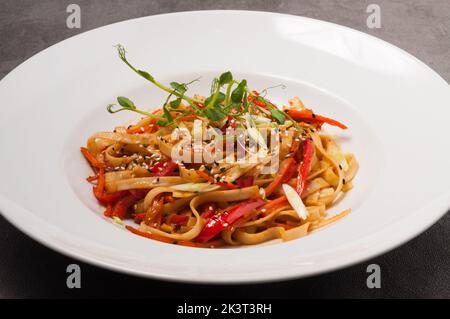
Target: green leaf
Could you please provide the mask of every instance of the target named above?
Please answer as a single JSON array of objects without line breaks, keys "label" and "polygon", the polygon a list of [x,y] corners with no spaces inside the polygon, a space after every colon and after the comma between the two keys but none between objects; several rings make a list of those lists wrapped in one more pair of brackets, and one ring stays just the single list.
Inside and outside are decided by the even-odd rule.
[{"label": "green leaf", "polygon": [[179,107],[181,103],[182,99],[180,98],[176,98],[178,99],[174,100],[169,103],[170,107],[175,109]]},{"label": "green leaf", "polygon": [[154,78],[147,72],[142,70],[137,70],[137,73],[143,77],[151,82],[155,82]]},{"label": "green leaf", "polygon": [[168,125],[168,121],[164,119],[161,119],[157,121],[157,123],[159,126],[164,127]]},{"label": "green leaf", "polygon": [[286,116],[284,112],[275,108],[271,107],[269,109],[272,116],[279,124],[284,124],[285,120],[286,120]]},{"label": "green leaf", "polygon": [[132,101],[126,97],[122,96],[117,97],[117,99],[118,102],[122,107],[132,109],[136,109],[136,107],[133,101]]},{"label": "green leaf", "polygon": [[[214,103],[214,107],[215,106],[222,103],[225,100],[226,96],[224,93],[220,92],[219,92],[217,97]],[[204,105],[209,105],[209,104],[212,100],[214,98],[214,94],[213,94],[205,100]]]},{"label": "green leaf", "polygon": [[219,121],[225,118],[226,114],[224,113],[223,112],[220,107],[216,107],[212,108],[206,109],[204,111],[204,115],[209,119],[213,121]]},{"label": "green leaf", "polygon": [[245,92],[246,84],[247,86],[247,82],[244,78],[233,91],[231,94],[231,101],[235,103],[240,103],[242,100],[243,96]]},{"label": "green leaf", "polygon": [[183,84],[176,82],[171,82],[170,85],[175,91],[176,92],[182,95],[187,91],[186,83],[185,85],[183,82]]},{"label": "green leaf", "polygon": [[244,112],[248,112],[248,102],[247,97],[247,93],[245,90],[243,98],[243,102]]},{"label": "green leaf", "polygon": [[228,71],[220,75],[219,80],[219,85],[222,86],[225,84],[226,84],[230,83],[233,79],[232,73]]}]

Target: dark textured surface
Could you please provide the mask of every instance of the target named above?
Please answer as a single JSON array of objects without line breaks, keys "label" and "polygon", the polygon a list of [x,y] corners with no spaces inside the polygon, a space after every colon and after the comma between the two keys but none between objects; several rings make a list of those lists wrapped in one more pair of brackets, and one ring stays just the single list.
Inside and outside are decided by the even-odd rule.
[{"label": "dark textured surface", "polygon": [[[396,250],[367,262],[346,269],[323,275],[305,279],[258,285],[209,286],[170,283],[133,277],[111,272],[78,262],[54,252],[27,237],[0,217],[0,297],[6,298],[23,297],[180,297],[276,297],[280,298],[313,297],[361,297],[365,298],[384,297],[450,298],[450,249],[447,244],[450,232],[450,216],[446,215],[426,232]],[[369,33],[388,41],[408,51],[429,65],[445,79],[450,81],[450,1],[446,0],[376,0],[372,1],[342,0],[281,1],[277,0],[204,1],[198,0],[185,1],[163,0],[156,1],[128,0],[67,1],[63,0],[0,0],[0,78],[29,57],[47,47],[78,33],[111,23],[136,17],[176,11],[213,9],[244,9],[290,13],[334,22]],[[69,290],[66,286],[66,266],[74,262],[80,264],[82,269],[82,289]],[[71,3],[80,4],[82,12],[82,30],[66,28],[66,6]],[[382,16],[382,29],[369,30],[366,25],[366,8],[369,3],[380,4]],[[382,272],[382,289],[368,289],[366,285],[366,266],[371,263],[379,264]]]}]

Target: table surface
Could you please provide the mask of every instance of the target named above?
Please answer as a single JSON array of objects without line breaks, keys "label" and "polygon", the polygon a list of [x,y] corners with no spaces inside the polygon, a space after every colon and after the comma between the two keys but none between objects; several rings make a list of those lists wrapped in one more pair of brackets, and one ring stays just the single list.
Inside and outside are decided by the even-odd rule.
[{"label": "table surface", "polygon": [[[0,216],[0,298],[8,298],[135,297],[153,297],[204,298],[208,297],[297,298],[303,297],[322,298],[377,298],[381,297],[436,298],[450,298],[450,247],[447,243],[450,227],[450,217],[448,213],[428,230],[413,240],[390,252],[371,260],[345,269],[309,278],[266,284],[218,286],[182,284],[151,280],[116,273],[85,264],[54,252],[31,239],[19,231]],[[0,8],[0,79],[26,59],[51,45],[78,33],[115,22],[138,17],[170,12],[212,9],[240,9],[279,12],[310,17],[337,23],[368,33],[392,43],[416,56],[435,70],[446,80],[450,81],[450,1],[446,0],[339,0],[307,0],[303,1],[261,0],[184,0],[98,0],[94,1],[78,0],[1,0]],[[66,285],[66,266],[72,263],[80,264],[82,274],[81,289],[68,289]],[[66,25],[66,8],[71,2],[81,6],[82,29],[68,29]],[[371,3],[377,3],[381,9],[382,28],[378,29],[369,29],[366,24],[366,8]],[[378,264],[381,268],[381,289],[369,289],[366,284],[368,264]]]}]

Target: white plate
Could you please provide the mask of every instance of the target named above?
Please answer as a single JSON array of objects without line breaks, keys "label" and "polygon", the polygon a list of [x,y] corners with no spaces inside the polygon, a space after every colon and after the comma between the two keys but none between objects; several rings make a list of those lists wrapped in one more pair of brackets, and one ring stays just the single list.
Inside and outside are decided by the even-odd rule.
[{"label": "white plate", "polygon": [[[201,11],[152,16],[118,23],[81,34],[51,47],[29,59],[4,78],[0,84],[1,117],[0,126],[2,178],[0,184],[0,210],[8,220],[33,238],[60,252],[97,265],[124,272],[165,279],[196,282],[255,282],[306,276],[343,267],[369,258],[393,248],[419,234],[445,213],[450,203],[450,134],[449,119],[450,91],[447,83],[423,63],[398,48],[365,34],[333,24],[294,16],[259,12],[219,11]],[[270,95],[278,104],[297,94],[319,113],[340,119],[351,127],[345,134],[337,131],[345,149],[356,154],[361,167],[353,190],[334,208],[333,213],[351,206],[354,213],[332,226],[301,239],[286,243],[236,249],[197,249],[165,244],[135,236],[104,219],[84,179],[90,172],[78,149],[90,134],[137,118],[132,114],[109,115],[104,108],[119,95],[131,96],[139,105],[156,106],[162,102],[162,93],[128,70],[118,58],[113,47],[117,43],[125,44],[131,61],[162,81],[191,79],[201,75],[202,79],[191,91],[206,92],[212,76],[229,69],[238,77],[246,77],[255,90],[281,83],[288,85],[286,90],[271,90]]]}]

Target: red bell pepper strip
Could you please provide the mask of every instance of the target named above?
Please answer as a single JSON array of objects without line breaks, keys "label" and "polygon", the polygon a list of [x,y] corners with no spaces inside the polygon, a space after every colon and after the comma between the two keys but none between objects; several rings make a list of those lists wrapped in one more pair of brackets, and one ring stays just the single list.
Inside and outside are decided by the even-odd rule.
[{"label": "red bell pepper strip", "polygon": [[347,126],[336,120],[319,115],[313,113],[311,110],[305,109],[300,110],[290,109],[291,110],[286,110],[287,114],[292,117],[295,121],[305,121],[319,123],[325,123],[329,124],[333,126],[336,126],[342,129],[347,129]]},{"label": "red bell pepper strip", "polygon": [[298,174],[296,190],[300,197],[304,191],[306,187],[307,179],[309,172],[311,168],[311,163],[314,152],[314,142],[310,139],[306,139],[303,143],[303,159],[298,168]]},{"label": "red bell pepper strip", "polygon": [[239,178],[237,181],[237,187],[239,188],[243,188],[252,186],[254,181],[254,176],[246,176]]},{"label": "red bell pepper strip", "polygon": [[231,116],[228,116],[228,121],[229,125],[228,126],[234,129],[236,128],[237,124],[237,122],[235,118]]},{"label": "red bell pepper strip", "polygon": [[167,203],[173,202],[174,200],[173,196],[169,194],[168,194],[164,196],[164,202]]},{"label": "red bell pepper strip", "polygon": [[137,213],[139,214],[134,214],[134,216],[133,217],[135,222],[138,223],[142,222],[143,221],[145,217],[145,213]]},{"label": "red bell pepper strip", "polygon": [[107,217],[111,217],[112,215],[112,211],[113,207],[112,204],[107,204],[106,208],[104,212],[104,216]]},{"label": "red bell pepper strip", "polygon": [[128,195],[118,200],[115,204],[112,211],[112,216],[114,217],[118,217],[122,219],[126,217],[126,214],[129,208],[136,202],[136,198],[132,195]]},{"label": "red bell pepper strip", "polygon": [[259,93],[256,91],[252,91],[252,94],[254,95],[248,95],[248,96],[247,100],[260,107],[266,110],[268,110],[266,103],[260,101],[256,98],[253,96],[259,96]]},{"label": "red bell pepper strip", "polygon": [[210,218],[203,228],[201,232],[196,239],[197,242],[204,243],[208,241],[225,229],[227,227],[231,226],[239,219],[253,210],[258,208],[266,203],[260,198],[256,198],[258,199],[251,200],[241,203],[226,210],[221,213],[215,215]]},{"label": "red bell pepper strip", "polygon": [[151,169],[155,177],[156,176],[167,176],[172,174],[178,166],[178,164],[171,160],[164,162],[159,162],[152,167],[152,169]]},{"label": "red bell pepper strip", "polygon": [[290,158],[287,158],[281,163],[280,168],[276,176],[272,182],[265,188],[265,192],[266,196],[270,196],[281,184],[286,178],[287,178],[288,174],[292,173],[292,166],[295,166],[296,162],[295,161],[292,157],[288,157]]},{"label": "red bell pepper strip", "polygon": [[300,138],[296,137],[297,138],[294,138],[290,148],[290,153],[295,154],[297,153],[300,147],[301,143],[301,142]]},{"label": "red bell pepper strip", "polygon": [[180,225],[184,225],[188,222],[189,218],[189,216],[185,215],[180,215],[174,214],[169,217],[168,223],[173,224]]},{"label": "red bell pepper strip", "polygon": [[131,189],[129,190],[130,194],[134,196],[136,200],[142,199],[146,196],[149,191],[149,189]]},{"label": "red bell pepper strip", "polygon": [[125,196],[129,192],[125,191],[121,191],[109,194],[105,193],[105,180],[104,169],[100,168],[98,172],[98,176],[97,185],[93,187],[93,191],[95,196],[97,200],[104,204],[112,204],[114,203],[121,198]]},{"label": "red bell pepper strip", "polygon": [[204,220],[208,220],[210,218],[215,214],[216,210],[216,203],[214,202],[209,203],[203,204],[203,208],[202,211],[201,216]]},{"label": "red bell pepper strip", "polygon": [[297,163],[294,159],[294,164],[289,166],[289,167],[286,173],[283,177],[281,183],[287,183],[291,180],[290,179],[294,177],[294,176],[297,172]]}]

